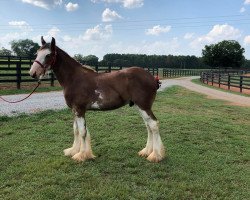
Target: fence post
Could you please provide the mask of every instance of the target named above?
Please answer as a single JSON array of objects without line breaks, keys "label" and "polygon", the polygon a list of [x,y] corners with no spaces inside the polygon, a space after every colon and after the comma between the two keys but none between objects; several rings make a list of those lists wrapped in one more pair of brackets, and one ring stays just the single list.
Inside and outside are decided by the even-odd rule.
[{"label": "fence post", "polygon": [[10,56],[8,56],[8,68],[10,68]]},{"label": "fence post", "polygon": [[17,83],[16,81],[17,85],[17,89],[20,89],[21,87],[21,63],[19,62],[17,63],[16,64],[16,79]]},{"label": "fence post", "polygon": [[214,83],[214,73],[212,73],[211,75],[212,87]]},{"label": "fence post", "polygon": [[243,76],[240,76],[240,91],[242,94],[243,87],[242,89],[243,83]]},{"label": "fence post", "polygon": [[230,82],[231,78],[230,74],[228,74],[228,90],[230,90],[230,84],[231,80]]},{"label": "fence post", "polygon": [[55,73],[51,72],[51,77],[50,75],[51,79],[51,82],[50,83],[51,87],[54,87],[54,74]]},{"label": "fence post", "polygon": [[219,81],[218,79],[219,85],[219,89],[221,85],[221,74],[219,72]]},{"label": "fence post", "polygon": [[98,63],[95,67],[95,71],[98,72]]}]

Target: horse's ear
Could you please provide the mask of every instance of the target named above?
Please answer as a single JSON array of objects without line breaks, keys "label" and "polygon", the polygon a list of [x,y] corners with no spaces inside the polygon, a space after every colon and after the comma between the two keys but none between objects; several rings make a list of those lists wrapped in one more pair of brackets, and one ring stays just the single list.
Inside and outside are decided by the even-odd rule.
[{"label": "horse's ear", "polygon": [[46,44],[46,42],[43,38],[43,36],[41,36],[41,44],[44,45]]},{"label": "horse's ear", "polygon": [[52,37],[51,46],[51,52],[54,53],[55,53],[56,49],[56,44],[55,39],[56,38]]}]

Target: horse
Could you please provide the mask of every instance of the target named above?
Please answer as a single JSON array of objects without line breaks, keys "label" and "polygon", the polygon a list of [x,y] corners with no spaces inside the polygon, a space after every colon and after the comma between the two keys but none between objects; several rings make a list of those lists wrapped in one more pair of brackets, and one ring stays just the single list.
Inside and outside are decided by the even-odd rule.
[{"label": "horse", "polygon": [[29,73],[31,77],[41,80],[48,70],[52,70],[63,89],[64,97],[67,105],[72,111],[74,115],[73,129],[74,139],[72,147],[65,149],[64,156],[70,156],[78,162],[96,158],[92,152],[90,134],[86,126],[85,113],[89,110],[98,110],[103,111],[116,109],[128,104],[131,106],[135,105],[138,109],[146,125],[148,136],[146,146],[138,153],[140,157],[145,157],[152,162],[160,162],[164,157],[164,147],[159,132],[158,121],[151,109],[160,83],[151,74],[142,68],[138,67],[132,67],[108,73],[99,73],[87,66],[81,64],[70,56],[56,45],[56,40],[52,37],[51,43],[46,43],[42,35],[41,40],[41,47],[37,52],[37,56],[30,69]]}]

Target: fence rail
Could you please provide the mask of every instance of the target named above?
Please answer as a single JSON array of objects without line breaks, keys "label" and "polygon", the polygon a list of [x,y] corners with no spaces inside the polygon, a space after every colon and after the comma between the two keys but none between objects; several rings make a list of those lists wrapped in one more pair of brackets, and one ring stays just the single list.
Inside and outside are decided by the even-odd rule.
[{"label": "fence rail", "polygon": [[239,89],[242,94],[243,89],[250,90],[250,76],[246,76],[245,74],[249,72],[247,71],[240,70],[238,71],[236,73],[236,71],[229,73],[230,72],[225,73],[217,72],[202,72],[200,77],[200,81],[206,84],[211,84],[213,87],[216,83],[220,88],[222,85],[227,87],[228,91],[229,90],[232,88],[230,87],[239,88]]},{"label": "fence rail", "polygon": [[188,76],[199,76],[204,69],[203,70],[201,69],[169,69],[163,68],[163,75],[164,79],[166,76],[167,78],[172,77]]},{"label": "fence rail", "polygon": [[[28,72],[34,60],[34,58],[25,57],[7,56],[0,56],[0,83],[16,83],[16,87],[19,89],[21,88],[21,84],[25,82],[34,82],[37,80],[35,80],[30,77]],[[185,76],[189,76],[200,75],[200,74],[202,70],[200,69],[172,69],[153,67],[141,67],[143,68],[151,73],[152,75],[157,76],[164,77],[162,78]],[[100,73],[110,72],[116,70],[120,70],[124,68],[125,67],[110,66],[112,65],[106,66],[97,66],[99,65],[91,67]],[[51,86],[54,86],[54,82],[56,79],[55,75],[51,72],[43,81],[49,82]]]}]

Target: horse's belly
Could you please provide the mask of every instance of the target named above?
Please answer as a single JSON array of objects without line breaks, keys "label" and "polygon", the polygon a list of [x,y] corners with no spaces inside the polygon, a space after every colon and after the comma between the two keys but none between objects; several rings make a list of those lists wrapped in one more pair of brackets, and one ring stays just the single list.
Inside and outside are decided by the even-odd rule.
[{"label": "horse's belly", "polygon": [[90,106],[89,107],[90,110],[111,110],[116,109],[125,105],[129,102],[121,99],[109,99],[111,100],[99,101],[92,102]]}]

